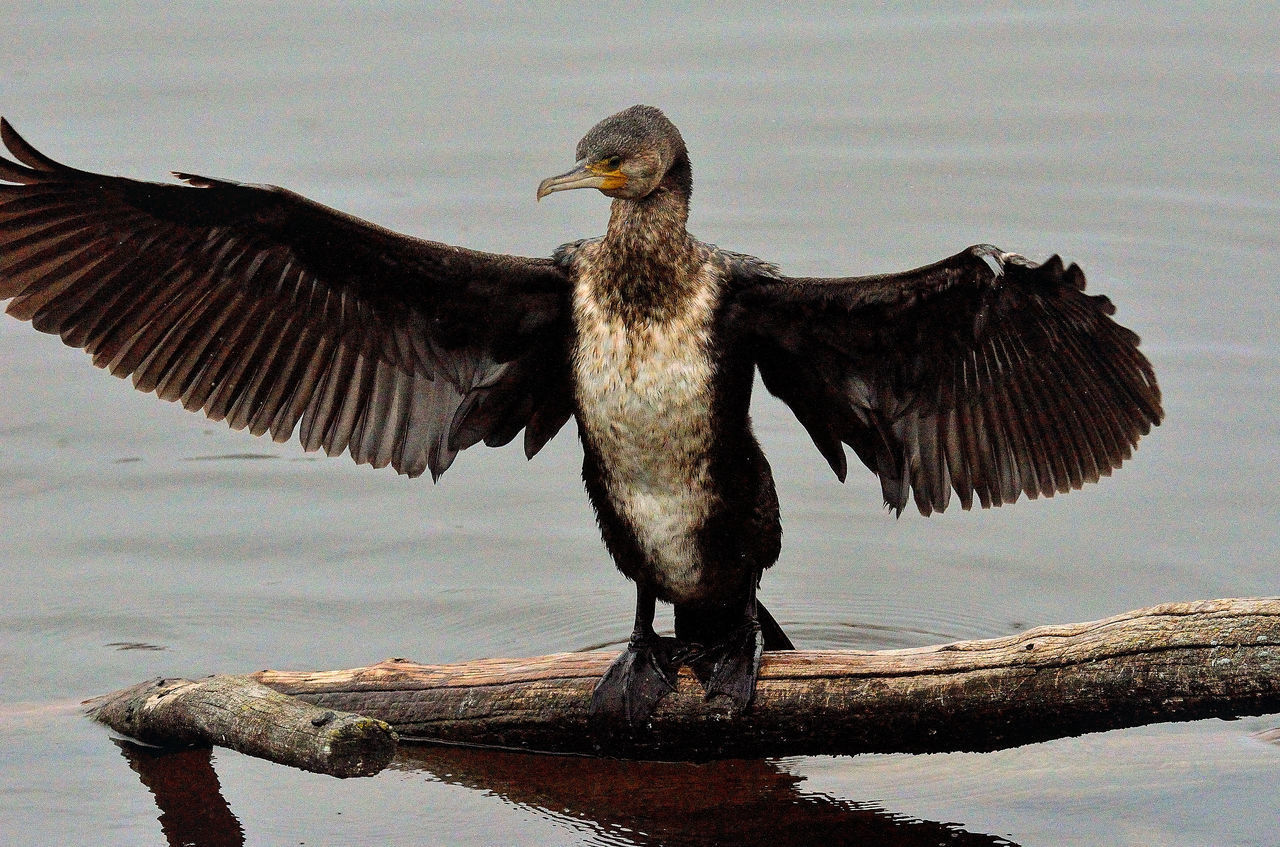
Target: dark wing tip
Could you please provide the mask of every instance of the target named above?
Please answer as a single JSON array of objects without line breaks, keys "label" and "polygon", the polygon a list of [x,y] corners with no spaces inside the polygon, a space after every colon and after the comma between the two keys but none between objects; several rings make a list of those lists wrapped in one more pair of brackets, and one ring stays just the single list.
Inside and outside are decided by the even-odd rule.
[{"label": "dark wing tip", "polygon": [[50,172],[65,170],[65,166],[51,159],[38,151],[21,136],[6,119],[0,117],[0,138],[9,152],[20,162],[37,171]]},{"label": "dark wing tip", "polygon": [[1030,264],[1025,267],[1026,271],[1041,276],[1046,283],[1060,287],[1082,291],[1086,290],[1086,278],[1084,272],[1077,263],[1066,264],[1059,254],[1054,254],[1046,261],[1038,265]]},{"label": "dark wing tip", "polygon": [[39,173],[23,166],[0,155],[0,181],[7,183],[15,183],[19,185],[28,185],[39,181]]},{"label": "dark wing tip", "polygon": [[[0,180],[25,185],[39,181],[40,176],[39,172],[0,155]],[[16,142],[10,139],[20,139],[7,120],[0,118],[0,136],[3,140],[6,148],[17,157],[15,150]]]},{"label": "dark wing tip", "polygon": [[12,143],[11,139],[16,139],[21,142],[21,138],[12,125],[6,118],[0,116],[0,140],[2,140],[7,148],[11,148]]},{"label": "dark wing tip", "polygon": [[236,181],[215,178],[177,171],[171,171],[172,176],[188,184],[193,187],[202,188],[229,187],[243,187],[244,184]]},{"label": "dark wing tip", "polygon": [[1076,263],[1072,263],[1066,270],[1065,274],[1068,281],[1077,291],[1084,291],[1086,287],[1086,280],[1082,269]]},{"label": "dark wing tip", "polygon": [[197,187],[207,187],[208,180],[201,176],[189,173],[177,171],[170,171],[171,175],[177,179]]},{"label": "dark wing tip", "polygon": [[1059,254],[1055,254],[1039,266],[1032,266],[1029,270],[1043,274],[1047,274],[1047,282],[1062,287],[1070,288],[1079,291],[1084,291],[1086,287],[1086,280],[1083,270],[1074,262],[1067,266]]}]

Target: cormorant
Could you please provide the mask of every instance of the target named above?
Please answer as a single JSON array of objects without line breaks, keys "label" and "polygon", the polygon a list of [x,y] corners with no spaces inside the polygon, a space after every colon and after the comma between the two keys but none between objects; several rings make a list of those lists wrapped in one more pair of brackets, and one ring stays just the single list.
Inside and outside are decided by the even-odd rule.
[{"label": "cormorant", "polygon": [[[49,159],[1,122],[3,142],[18,161],[0,160],[0,293],[9,313],[92,353],[94,363],[158,396],[282,442],[298,430],[301,445],[410,475],[444,473],[459,451],[480,442],[502,446],[521,433],[530,458],[573,416],[584,451],[583,476],[606,546],[638,594],[631,642],[595,690],[594,711],[606,721],[643,722],[687,663],[713,696],[740,710],[751,702],[762,649],[789,649],[788,638],[754,595],[762,573],[778,559],[781,533],[775,486],[747,414],[754,376],[793,410],[841,481],[847,473],[845,445],[880,478],[885,504],[899,514],[911,498],[923,514],[946,508],[954,491],[964,509],[1065,492],[1109,474],[1162,416],[1159,388],[1134,333],[1114,323],[1108,298],[1086,295],[1083,273],[1055,256],[1041,265],[983,244],[917,270],[869,277],[790,278],[769,263],[702,243],[685,230],[692,182],[689,154],[677,128],[656,108],[636,105],[601,121],[580,141],[572,170],[541,182],[536,195],[592,187],[613,199],[606,235],[561,246],[550,259],[487,254],[393,233],[285,190],[176,173],[184,187],[78,171]],[[657,637],[652,624],[657,599],[675,605],[675,639]]]}]

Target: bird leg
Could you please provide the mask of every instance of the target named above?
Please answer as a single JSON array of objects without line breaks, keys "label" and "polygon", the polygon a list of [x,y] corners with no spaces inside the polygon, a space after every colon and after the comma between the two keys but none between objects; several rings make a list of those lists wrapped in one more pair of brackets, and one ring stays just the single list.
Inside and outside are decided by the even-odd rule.
[{"label": "bird leg", "polygon": [[592,717],[614,727],[624,722],[632,730],[646,722],[661,699],[676,689],[680,648],[676,639],[659,637],[654,630],[655,597],[652,591],[643,586],[638,586],[635,625],[627,647],[609,668],[594,690],[592,701]]},{"label": "bird leg", "polygon": [[653,629],[656,597],[648,588],[638,586],[635,625],[627,647],[605,673],[593,692],[592,717],[609,736],[624,726],[632,730],[644,725],[659,702],[676,688],[679,666],[688,664],[705,689],[707,701],[722,703],[732,714],[746,710],[753,699],[763,650],[793,650],[790,640],[755,596],[755,581],[751,582],[744,602],[712,607],[679,605],[675,607],[676,638],[659,637]]}]

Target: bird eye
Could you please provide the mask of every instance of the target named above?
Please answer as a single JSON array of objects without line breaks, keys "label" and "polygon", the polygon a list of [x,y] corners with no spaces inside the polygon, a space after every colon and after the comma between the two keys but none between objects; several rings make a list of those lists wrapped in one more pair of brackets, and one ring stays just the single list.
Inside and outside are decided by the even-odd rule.
[{"label": "bird eye", "polygon": [[603,160],[602,165],[609,170],[615,170],[621,165],[621,156],[611,156]]}]

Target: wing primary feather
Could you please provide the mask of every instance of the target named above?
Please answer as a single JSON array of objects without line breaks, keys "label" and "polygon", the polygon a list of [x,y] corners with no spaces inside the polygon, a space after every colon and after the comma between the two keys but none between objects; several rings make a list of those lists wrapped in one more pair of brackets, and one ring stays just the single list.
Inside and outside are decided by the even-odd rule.
[{"label": "wing primary feather", "polygon": [[995,341],[1004,348],[1006,359],[1013,363],[1005,385],[1006,396],[1009,407],[1008,427],[1015,449],[1021,480],[1021,490],[1032,500],[1040,496],[1042,487],[1041,478],[1042,471],[1038,456],[1042,441],[1038,424],[1039,411],[1035,400],[1028,394],[1027,383],[1029,376],[1033,376],[1031,364],[1024,359],[1009,336],[1001,336]]},{"label": "wing primary feather", "polygon": [[129,317],[131,307],[138,301],[140,291],[146,289],[148,275],[163,263],[164,257],[138,250],[120,262],[115,264],[106,253],[86,265],[83,285],[87,295],[72,313],[66,315],[60,334],[64,342],[71,346],[83,348],[96,357],[114,328]]},{"label": "wing primary feather", "polygon": [[326,376],[326,380],[320,398],[321,402],[317,409],[320,429],[318,446],[323,448],[328,455],[334,455],[345,447],[345,440],[335,449],[342,426],[341,417],[349,395],[357,389],[356,383],[361,372],[360,365],[362,358],[357,350],[344,342],[339,342],[334,360]]},{"label": "wing primary feather", "polygon": [[355,352],[348,346],[336,340],[331,343],[330,355],[321,363],[324,370],[318,375],[317,386],[303,414],[301,435],[306,451],[319,450],[324,444],[327,430],[335,413],[335,406],[339,401],[339,391],[350,379]]},{"label": "wing primary feather", "polygon": [[1088,483],[1097,481],[1099,476],[1094,460],[1091,432],[1095,429],[1088,403],[1081,393],[1081,389],[1088,376],[1087,363],[1076,358],[1068,342],[1064,340],[1061,357],[1051,357],[1047,365],[1054,370],[1061,381],[1061,398],[1072,450],[1070,467],[1072,487],[1079,488]]},{"label": "wing primary feather", "polygon": [[76,285],[87,276],[92,281],[95,272],[102,259],[93,255],[101,245],[91,242],[83,247],[72,250],[69,254],[41,267],[31,269],[27,276],[28,282],[23,284],[24,292],[13,298],[6,310],[8,314],[23,320],[30,320],[41,332],[59,333],[63,327],[46,310],[50,303],[54,303],[69,292],[72,299],[76,298]]},{"label": "wing primary feather", "polygon": [[[259,396],[259,404],[248,423],[248,430],[257,437],[271,431],[274,437],[275,422],[290,404],[301,377],[305,371],[310,357],[315,354],[314,347],[308,345],[305,320],[294,315],[281,331],[281,342],[273,355],[275,363],[272,369],[270,383],[265,380],[254,388],[255,394]],[[296,419],[288,425],[291,432]]]},{"label": "wing primary feather", "polygon": [[[106,368],[115,376],[124,377],[132,375],[150,351],[146,338],[139,339],[148,328],[154,316],[165,304],[168,289],[188,287],[195,273],[178,261],[174,266],[154,278],[149,274],[140,274],[127,284],[141,296],[131,310],[121,310],[115,320],[104,321],[103,325],[95,328],[89,349],[96,365]],[[145,257],[138,257],[137,261],[128,263],[113,274],[114,280],[119,280],[139,266],[147,265]]]},{"label": "wing primary feather", "polygon": [[366,450],[370,458],[370,464],[376,468],[386,467],[390,463],[397,435],[400,429],[399,413],[401,408],[398,382],[395,373],[410,377],[403,371],[393,371],[394,366],[387,359],[379,359],[374,386],[365,414],[366,422],[362,434],[362,441],[367,445]]},{"label": "wing primary feather", "polygon": [[293,331],[294,315],[286,311],[277,311],[270,314],[252,355],[238,380],[237,395],[229,409],[227,418],[229,426],[238,430],[248,428],[259,415],[274,383],[281,378],[281,368],[287,365],[290,349],[296,347],[296,337]]},{"label": "wing primary feather", "polygon": [[397,375],[395,400],[396,406],[396,421],[394,429],[389,429],[386,446],[389,464],[399,473],[407,473],[406,469],[412,464],[414,446],[410,440],[412,436],[412,419],[421,378],[415,369],[411,368]]},{"label": "wing primary feather", "polygon": [[[185,322],[197,312],[213,287],[211,281],[214,269],[206,269],[189,284],[181,287],[171,285],[159,292],[161,305],[151,316],[144,332],[135,337],[133,344],[138,350],[138,365],[131,369],[135,387],[144,392],[154,391],[167,373],[171,364],[181,353],[181,344]],[[246,320],[237,328],[237,338],[242,338],[244,334],[261,330],[260,324]],[[213,420],[222,420],[224,415],[219,414]]]},{"label": "wing primary feather", "polygon": [[1061,370],[1058,365],[1061,345],[1056,342],[1050,352],[1039,359],[1047,384],[1054,386],[1044,393],[1054,431],[1053,442],[1049,445],[1055,464],[1055,478],[1058,493],[1067,493],[1083,484],[1078,458],[1079,450],[1076,439],[1076,431],[1078,426],[1070,400],[1072,390],[1069,375]]},{"label": "wing primary feather", "polygon": [[319,440],[315,433],[315,415],[312,411],[316,405],[340,345],[330,337],[314,332],[307,325],[300,339],[300,346],[305,352],[305,367],[299,374],[296,386],[271,423],[272,440],[283,442],[292,436],[295,429],[299,429],[299,438],[305,450],[312,451],[318,448]]},{"label": "wing primary feather", "polygon": [[1037,440],[1036,431],[1030,418],[1034,412],[1025,392],[1025,383],[1028,374],[1029,364],[1021,355],[1019,350],[1006,333],[992,337],[992,343],[1001,351],[1006,370],[1003,388],[1007,408],[1006,425],[1019,474],[1021,491],[1033,499],[1039,495],[1040,490],[1039,469],[1034,458]]},{"label": "wing primary feather", "polygon": [[203,407],[206,414],[214,421],[228,420],[228,426],[233,422],[229,417],[260,360],[262,346],[271,329],[273,318],[270,308],[258,301],[246,301],[237,295],[229,305],[236,313],[232,330],[210,359],[207,371],[213,387]]},{"label": "wing primary feather", "polygon": [[960,499],[962,509],[968,511],[972,506],[972,497],[973,489],[962,441],[963,425],[960,418],[963,413],[963,406],[954,406],[947,409],[943,421],[945,431],[943,439],[949,476],[952,488]]},{"label": "wing primary feather", "polygon": [[0,139],[12,155],[35,171],[50,173],[61,171],[69,173],[78,173],[51,159],[38,151],[21,136],[17,132],[6,119],[0,117]]},{"label": "wing primary feather", "polygon": [[[19,262],[47,247],[56,246],[70,242],[83,241],[86,234],[100,235],[100,228],[95,216],[88,214],[81,214],[71,217],[62,217],[50,219],[42,215],[32,225],[24,226],[12,221],[4,221],[4,232],[0,239],[4,249],[0,256],[0,274],[8,275]],[[22,292],[13,290],[4,296],[12,296]],[[6,284],[0,291],[11,291]]]},{"label": "wing primary feather", "polygon": [[1070,334],[1065,332],[1059,355],[1049,358],[1048,365],[1061,381],[1062,388],[1059,397],[1070,438],[1068,443],[1072,450],[1070,467],[1072,487],[1079,488],[1089,482],[1097,482],[1098,474],[1093,465],[1093,452],[1090,433],[1092,425],[1089,415],[1089,405],[1081,395],[1081,389],[1087,374],[1087,363],[1076,358],[1069,342]]},{"label": "wing primary feather", "polygon": [[224,305],[221,290],[206,290],[201,298],[179,320],[170,334],[168,343],[172,351],[155,386],[155,393],[164,400],[179,401],[188,393],[189,385],[198,378],[217,329],[224,325],[228,317],[228,309],[218,307]]},{"label": "wing primary feather", "polygon": [[183,352],[170,366],[173,387],[169,390],[178,394],[176,399],[189,411],[204,410],[215,402],[213,395],[221,389],[225,374],[224,360],[228,353],[228,340],[237,338],[237,325],[244,320],[244,310],[237,292],[231,286],[223,286],[209,293],[204,311],[190,326],[182,342]]},{"label": "wing primary feather", "polygon": [[7,309],[8,313],[23,320],[29,320],[47,302],[72,285],[77,277],[72,275],[87,262],[81,258],[87,255],[93,257],[106,246],[104,239],[95,239],[87,242],[65,246],[59,243],[28,254],[5,269],[4,273],[7,278],[4,296],[13,296],[14,300]]},{"label": "wing primary feather", "polygon": [[982,450],[978,459],[988,471],[986,477],[988,484],[984,506],[1001,504],[1006,501],[1012,479],[1006,459],[1008,451],[1003,430],[1003,416],[996,402],[996,394],[998,383],[998,373],[993,373],[989,351],[985,346],[976,350],[980,391],[978,398],[982,411],[979,443]]},{"label": "wing primary feather", "polygon": [[353,362],[352,375],[336,404],[333,418],[327,431],[324,446],[326,453],[331,456],[339,455],[350,446],[352,436],[360,415],[367,403],[377,365],[377,360],[361,351],[356,350]]}]

